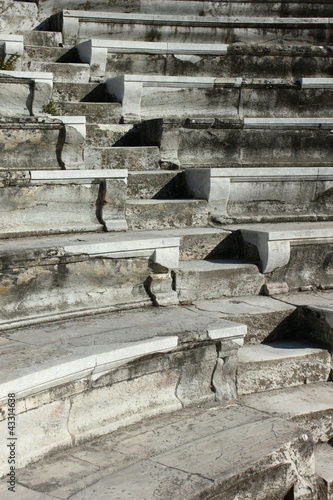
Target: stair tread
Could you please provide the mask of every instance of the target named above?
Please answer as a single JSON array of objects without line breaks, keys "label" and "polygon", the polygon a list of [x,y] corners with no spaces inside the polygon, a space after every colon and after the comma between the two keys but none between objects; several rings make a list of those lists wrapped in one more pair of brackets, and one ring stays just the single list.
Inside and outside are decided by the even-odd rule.
[{"label": "stair tread", "polygon": [[314,346],[306,342],[296,341],[287,341],[283,342],[281,341],[268,344],[248,345],[241,347],[238,354],[240,363],[244,363],[282,361],[285,359],[292,358],[302,357],[314,354],[319,354],[326,351],[324,349]]},{"label": "stair tread", "polygon": [[285,416],[289,418],[297,418],[303,415],[319,413],[325,411],[329,411],[333,413],[333,382],[320,382],[315,384],[303,385],[296,387],[292,387],[284,389],[277,389],[267,392],[243,396],[241,399],[246,406],[271,413],[281,416]]},{"label": "stair tread", "polygon": [[[174,500],[189,500],[204,492],[229,490],[230,485],[238,481],[237,474],[246,474],[248,478],[253,476],[253,471],[261,470],[260,461],[270,468],[274,451],[278,457],[272,462],[277,466],[282,457],[279,452],[285,453],[289,445],[302,438],[302,432],[294,425],[258,411],[234,404],[212,407],[192,408],[150,420],[89,442],[69,451],[60,453],[20,471],[20,483],[27,488],[57,496],[61,493],[61,498],[76,498],[84,500],[94,496],[100,499],[134,497],[140,500],[149,500],[154,499],[157,487],[159,492],[159,498],[170,498],[171,487]],[[83,470],[82,460],[90,462],[90,469]],[[303,440],[308,438],[303,431]],[[100,470],[96,474],[96,465]],[[81,467],[77,466],[81,460]]]}]

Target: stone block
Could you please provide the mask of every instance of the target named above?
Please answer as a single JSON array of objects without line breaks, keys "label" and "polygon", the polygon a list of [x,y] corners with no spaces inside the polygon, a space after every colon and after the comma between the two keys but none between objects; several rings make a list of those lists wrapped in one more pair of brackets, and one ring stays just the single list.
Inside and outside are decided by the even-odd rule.
[{"label": "stone block", "polygon": [[[264,277],[258,273],[258,269],[255,265],[242,263],[237,261],[207,260],[205,261],[193,261],[181,262],[175,273],[175,286],[178,293],[180,302],[191,302],[200,299],[211,299],[231,296],[252,295],[259,295],[261,287],[264,282]],[[242,272],[242,280],[240,283],[237,278]]]},{"label": "stone block", "polygon": [[144,418],[150,417],[162,412],[167,412],[181,408],[181,404],[175,394],[178,378],[178,374],[174,371],[167,371],[140,377],[131,381],[125,381],[108,387],[98,388],[73,398],[68,424],[69,431],[75,438],[76,442],[86,438],[104,434],[123,426],[135,423]]},{"label": "stone block", "polygon": [[150,200],[127,200],[126,205],[126,218],[128,223],[129,229],[136,231],[141,230],[153,230],[175,228],[198,227],[206,226],[208,221],[207,202],[200,200],[163,200],[154,199]]},{"label": "stone block", "polygon": [[254,393],[275,389],[319,382],[328,380],[331,368],[331,359],[328,352],[303,343],[291,342],[276,342],[268,344],[262,344],[258,346],[246,346],[241,348],[239,352],[239,362],[237,370],[237,387],[239,395]]}]

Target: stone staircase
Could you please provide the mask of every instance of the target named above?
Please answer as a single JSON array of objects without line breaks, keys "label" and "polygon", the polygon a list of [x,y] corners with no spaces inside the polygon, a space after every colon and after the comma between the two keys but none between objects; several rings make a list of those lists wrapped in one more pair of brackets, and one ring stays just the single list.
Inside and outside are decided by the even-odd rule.
[{"label": "stone staircase", "polygon": [[[333,5],[327,1],[285,1],[118,0],[25,2],[2,0],[0,26],[0,160],[0,255],[1,433],[1,498],[11,498],[14,487],[18,499],[85,498],[149,499],[332,500],[332,451],[333,426],[332,369],[332,206],[333,168],[331,164],[333,112],[332,35]],[[10,470],[8,442],[15,441],[14,466]],[[17,67],[9,67],[14,55]],[[15,393],[15,412],[10,398]]]}]

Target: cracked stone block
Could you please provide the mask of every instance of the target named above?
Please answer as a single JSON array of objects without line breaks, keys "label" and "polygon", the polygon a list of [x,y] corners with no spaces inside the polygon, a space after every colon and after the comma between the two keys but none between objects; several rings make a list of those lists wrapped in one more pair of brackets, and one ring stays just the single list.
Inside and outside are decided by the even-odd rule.
[{"label": "cracked stone block", "polygon": [[160,413],[173,411],[182,408],[181,404],[175,393],[178,380],[178,373],[174,370],[167,371],[146,375],[130,381],[121,382],[108,387],[98,388],[72,398],[72,404],[68,422],[68,429],[77,441],[98,435],[105,434],[122,426],[137,422],[143,418],[147,418]]}]

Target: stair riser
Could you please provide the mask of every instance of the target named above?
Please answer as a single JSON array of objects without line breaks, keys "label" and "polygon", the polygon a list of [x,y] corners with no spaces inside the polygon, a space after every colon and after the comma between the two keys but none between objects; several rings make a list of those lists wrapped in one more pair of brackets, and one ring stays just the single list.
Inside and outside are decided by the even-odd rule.
[{"label": "stair riser", "polygon": [[207,203],[203,201],[194,201],[189,203],[181,202],[171,204],[162,200],[157,204],[142,203],[128,202],[126,205],[126,219],[130,230],[153,230],[175,228],[200,227],[206,227],[208,220]]},{"label": "stair riser", "polygon": [[178,270],[175,273],[175,288],[178,294],[179,301],[185,303],[197,300],[214,299],[225,297],[232,297],[248,295],[259,295],[262,286],[264,282],[264,277],[254,272],[241,271],[238,269],[229,269],[231,270],[217,271],[219,270],[201,272]]},{"label": "stair riser", "polygon": [[88,83],[90,78],[90,69],[89,65],[81,66],[83,65],[73,65],[69,63],[53,63],[37,61],[29,61],[23,69],[24,70],[39,72],[53,72],[53,81],[56,82],[69,83],[73,84],[78,83]]},{"label": "stair riser", "polygon": [[237,390],[239,395],[249,394],[277,389],[282,389],[286,387],[291,387],[307,383],[324,382],[328,380],[329,375],[331,368],[331,357],[328,352],[324,351],[319,354],[306,355],[293,358],[270,361],[239,363],[237,371]]},{"label": "stair riser", "polygon": [[165,199],[186,198],[186,191],[183,179],[181,174],[176,172],[164,172],[150,175],[146,173],[135,175],[128,175],[127,195],[129,199],[148,199],[152,198],[157,199]]},{"label": "stair riser", "polygon": [[86,125],[87,134],[86,143],[93,147],[131,146],[135,147],[140,145],[138,137],[136,132],[132,125],[125,125],[119,124],[115,125],[101,124],[97,124],[93,125]]},{"label": "stair riser", "polygon": [[104,84],[88,83],[81,83],[77,84],[69,83],[63,83],[55,82],[53,88],[53,101],[65,101],[75,103],[78,101],[87,102],[94,102],[98,103],[105,102],[111,102],[110,96],[107,92]]},{"label": "stair riser", "polygon": [[77,103],[65,102],[56,102],[56,108],[59,115],[72,116],[86,116],[87,123],[119,123],[121,116],[121,106],[116,103],[87,103],[81,102]]},{"label": "stair riser", "polygon": [[159,150],[157,147],[143,148],[110,148],[106,149],[100,148],[91,148],[87,147],[85,151],[85,162],[86,168],[94,169],[125,168],[131,171],[142,170],[155,170],[159,168]]}]

